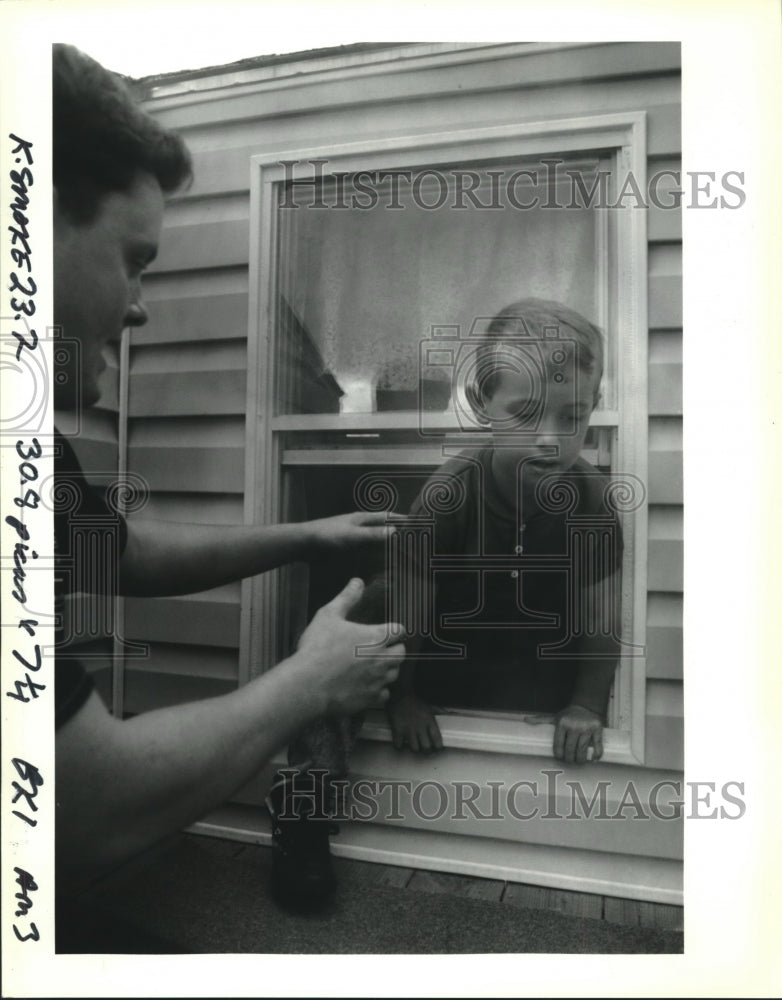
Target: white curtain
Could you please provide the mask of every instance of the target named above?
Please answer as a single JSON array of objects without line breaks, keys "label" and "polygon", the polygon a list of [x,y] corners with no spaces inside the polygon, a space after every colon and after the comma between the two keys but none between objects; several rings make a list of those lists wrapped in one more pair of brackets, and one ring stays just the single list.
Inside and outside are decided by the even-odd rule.
[{"label": "white curtain", "polygon": [[[454,327],[454,336],[467,337],[474,323],[485,321],[516,299],[532,296],[561,301],[597,323],[599,264],[597,257],[597,221],[595,208],[516,208],[502,195],[503,208],[454,207],[452,173],[442,172],[452,187],[444,206],[434,211],[421,208],[420,200],[436,203],[439,185],[422,186],[417,203],[410,184],[399,184],[401,210],[388,208],[392,193],[379,187],[379,202],[373,209],[312,208],[280,209],[279,289],[320,356],[324,369],[339,382],[351,409],[371,409],[367,387],[414,391],[419,379],[419,344],[432,337],[433,327]],[[544,203],[548,195],[543,184],[515,188],[517,198]],[[488,181],[476,193],[484,204],[491,202]],[[568,204],[570,188],[562,190],[558,202]],[[324,184],[324,202],[333,198]],[[518,163],[503,173],[509,178]],[[351,189],[346,187],[345,201],[350,201]]]}]

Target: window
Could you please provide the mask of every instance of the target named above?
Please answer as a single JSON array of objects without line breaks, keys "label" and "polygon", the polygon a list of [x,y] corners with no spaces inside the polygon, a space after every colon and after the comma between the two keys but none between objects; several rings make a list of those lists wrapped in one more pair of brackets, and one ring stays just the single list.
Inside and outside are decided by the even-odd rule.
[{"label": "window", "polygon": [[[395,139],[254,157],[252,181],[247,520],[296,520],[356,509],[361,499],[405,511],[425,480],[450,455],[487,438],[463,397],[458,368],[470,363],[470,336],[507,303],[528,295],[562,301],[597,323],[606,333],[606,362],[600,404],[593,414],[584,452],[586,458],[615,477],[625,543],[622,603],[623,655],[612,698],[606,759],[643,762],[645,574],[646,346],[646,254],[645,213],[619,197],[629,172],[641,187],[645,178],[644,115],[622,114]],[[309,616],[363,564],[343,564],[269,573],[248,585],[242,649],[243,676],[266,669],[284,655]],[[542,753],[543,738],[517,717],[465,712],[448,716],[446,738],[456,745]],[[380,717],[368,726],[369,736],[384,737]]]}]

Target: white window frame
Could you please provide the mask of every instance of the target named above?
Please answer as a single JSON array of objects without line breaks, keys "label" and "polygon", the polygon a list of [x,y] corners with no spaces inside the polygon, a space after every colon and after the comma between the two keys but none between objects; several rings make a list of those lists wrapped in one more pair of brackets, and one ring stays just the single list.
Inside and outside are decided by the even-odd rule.
[{"label": "white window frame", "polygon": [[[274,416],[273,378],[275,351],[272,332],[277,231],[277,213],[274,186],[286,178],[282,161],[297,161],[296,179],[307,180],[307,161],[327,159],[324,173],[420,168],[479,160],[505,161],[553,154],[612,157],[619,180],[631,173],[642,192],[646,190],[646,113],[634,111],[348,143],[325,148],[286,150],[251,157],[250,262],[245,498],[245,524],[271,524],[279,520],[283,435],[298,430],[392,430],[409,425],[418,415],[397,413],[300,415]],[[612,445],[613,467],[619,473],[631,473],[643,492],[647,479],[648,416],[647,393],[647,211],[630,200],[622,211],[605,212],[605,226],[610,227],[609,302],[599,304],[616,347],[612,408],[595,412],[591,423],[614,435]],[[644,763],[645,723],[645,641],[647,582],[647,503],[622,516],[624,543],[621,626],[625,649],[617,673],[607,729],[604,735],[604,761],[637,765]],[[243,582],[239,672],[240,684],[272,667],[277,657],[284,588],[278,570]],[[520,720],[482,717],[455,713],[438,717],[446,746],[527,755],[551,755],[551,727],[531,725]],[[390,740],[390,732],[382,713],[372,713],[361,734],[367,739]],[[409,464],[425,462],[424,452],[417,449]],[[444,429],[451,429],[452,415],[443,414]]]}]

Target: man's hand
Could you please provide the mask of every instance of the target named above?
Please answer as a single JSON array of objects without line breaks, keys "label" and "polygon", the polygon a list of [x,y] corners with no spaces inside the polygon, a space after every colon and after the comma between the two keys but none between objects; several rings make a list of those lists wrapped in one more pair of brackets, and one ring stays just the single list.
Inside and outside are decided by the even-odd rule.
[{"label": "man's hand", "polygon": [[592,760],[597,761],[602,757],[603,751],[602,732],[604,724],[600,715],[580,705],[571,704],[554,716],[555,729],[553,750],[555,758],[571,763],[585,763],[589,758],[589,747],[593,748]]},{"label": "man's hand", "polygon": [[[237,689],[211,698],[141,713],[125,721],[110,715],[96,692],[57,731],[57,814],[59,862],[73,875],[94,877],[98,870],[110,869],[162,837],[186,827],[229,798],[305,725],[329,712],[351,714],[367,707],[386,704],[389,685],[396,680],[406,649],[389,634],[394,626],[349,623],[344,616],[360,598],[364,585],[356,579],[315,615],[293,656]],[[370,655],[355,655],[357,646],[377,646]]]},{"label": "man's hand", "polygon": [[387,512],[355,512],[307,522],[307,526],[313,551],[318,554],[334,552],[364,544],[375,544],[384,542],[395,529],[389,522],[395,516]]},{"label": "man's hand", "polygon": [[406,694],[390,702],[387,706],[387,712],[392,730],[394,746],[400,751],[406,744],[414,752],[422,751],[426,752],[442,750],[443,746],[441,734],[437,723],[430,706],[415,694]]},{"label": "man's hand", "polygon": [[[319,610],[301,637],[295,659],[302,674],[302,683],[309,685],[321,694],[324,706],[324,714],[353,714],[369,707],[379,707],[387,702],[389,695],[388,688],[398,677],[400,664],[405,656],[404,644],[396,640],[404,633],[402,627],[394,622],[368,626],[347,621],[346,617],[362,596],[364,586],[361,580],[353,579],[333,600]],[[377,647],[361,651],[359,647]]]}]

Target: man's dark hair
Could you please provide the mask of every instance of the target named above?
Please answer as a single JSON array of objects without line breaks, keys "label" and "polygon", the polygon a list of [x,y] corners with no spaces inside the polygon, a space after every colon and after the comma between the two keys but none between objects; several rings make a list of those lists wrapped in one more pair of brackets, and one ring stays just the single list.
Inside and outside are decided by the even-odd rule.
[{"label": "man's dark hair", "polygon": [[152,174],[166,194],[181,187],[192,179],[191,157],[181,137],[162,126],[140,106],[126,81],[71,45],[58,43],[53,46],[53,178],[61,209],[74,223],[88,223],[97,215],[102,198],[108,193],[126,191],[133,185],[139,170]]}]

